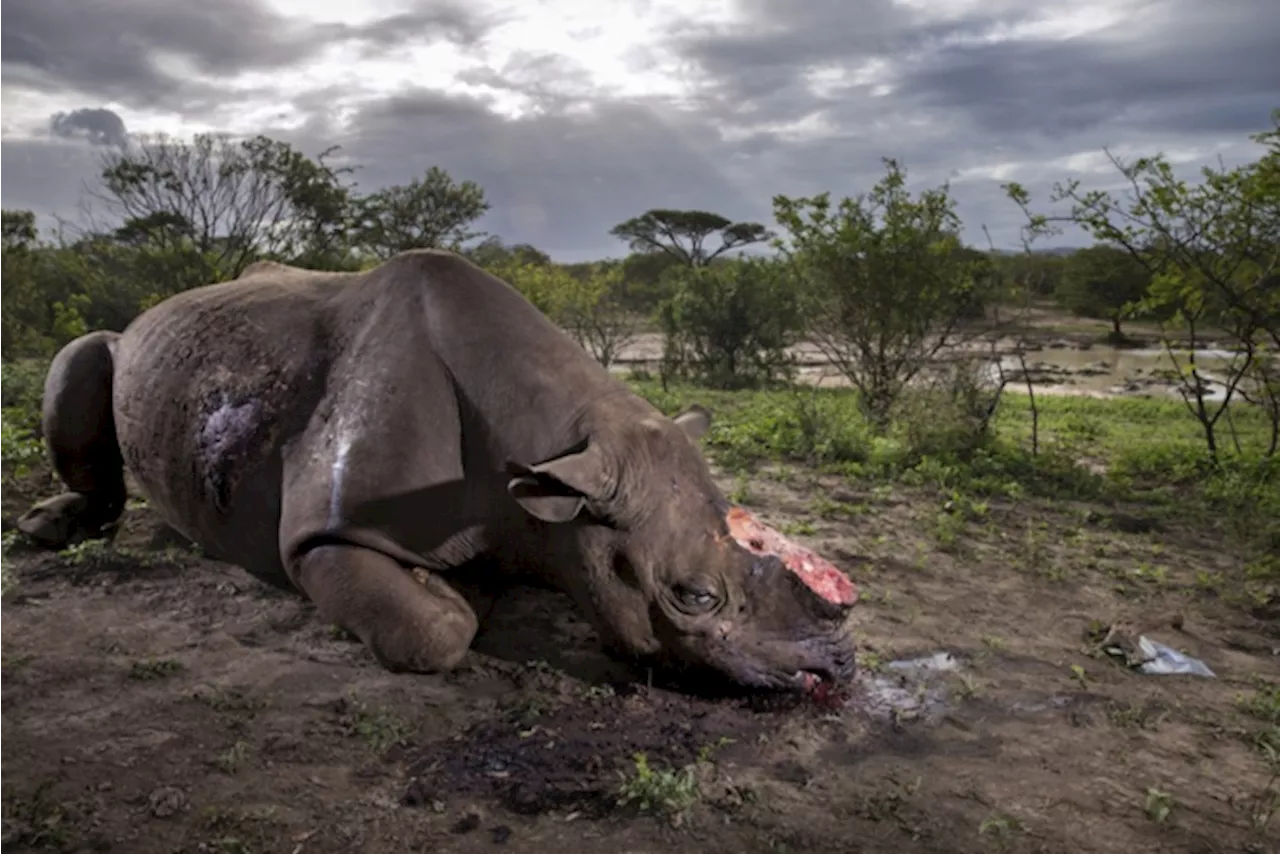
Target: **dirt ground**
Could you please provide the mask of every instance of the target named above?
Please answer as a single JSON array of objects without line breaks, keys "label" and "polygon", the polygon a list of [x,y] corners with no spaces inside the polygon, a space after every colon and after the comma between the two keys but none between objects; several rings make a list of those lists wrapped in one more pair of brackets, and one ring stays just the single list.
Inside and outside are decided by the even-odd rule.
[{"label": "dirt ground", "polygon": [[[1228,542],[1095,506],[996,503],[960,531],[939,523],[940,496],[901,489],[858,492],[834,479],[790,471],[760,472],[742,502],[845,567],[863,590],[857,614],[866,678],[892,681],[891,661],[948,650],[958,664],[931,714],[873,706],[869,687],[842,710],[764,701],[696,699],[633,681],[597,652],[592,634],[557,594],[523,588],[502,600],[462,669],[442,678],[388,674],[357,644],[333,632],[305,602],[171,541],[145,506],[133,505],[115,545],[62,556],[14,550],[9,557],[17,582],[3,603],[4,849],[135,852],[467,852],[491,850],[825,852],[1263,852],[1280,839],[1280,817],[1261,827],[1278,793],[1254,741],[1263,724],[1240,707],[1262,678],[1280,677],[1280,619],[1214,594],[1216,574],[1240,572]],[[1094,621],[1117,627],[1121,638],[1142,633],[1203,659],[1219,678],[1142,675],[1099,653]],[[693,792],[691,808],[672,817],[616,804],[623,775],[635,776],[637,751],[656,769],[693,767],[677,794]],[[6,529],[32,496],[10,485],[3,497]]]}]

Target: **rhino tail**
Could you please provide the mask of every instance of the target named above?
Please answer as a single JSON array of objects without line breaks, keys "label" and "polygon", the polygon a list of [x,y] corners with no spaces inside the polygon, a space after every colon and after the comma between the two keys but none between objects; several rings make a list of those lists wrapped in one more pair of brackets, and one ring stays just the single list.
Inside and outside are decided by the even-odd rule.
[{"label": "rhino tail", "polygon": [[52,360],[45,379],[42,409],[42,431],[50,461],[67,491],[32,506],[17,522],[18,529],[37,544],[52,548],[62,548],[88,538],[101,535],[121,517],[127,500],[123,458],[117,435],[113,407],[114,349],[120,333],[98,330],[76,338],[64,346]]}]

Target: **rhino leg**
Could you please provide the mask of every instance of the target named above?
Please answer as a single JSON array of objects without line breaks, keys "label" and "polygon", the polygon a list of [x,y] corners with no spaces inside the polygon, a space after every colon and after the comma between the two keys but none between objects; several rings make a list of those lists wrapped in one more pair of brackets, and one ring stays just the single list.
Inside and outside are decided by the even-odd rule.
[{"label": "rhino leg", "polygon": [[45,382],[42,411],[42,428],[52,464],[68,491],[33,505],[17,522],[17,529],[35,542],[48,548],[61,548],[100,533],[122,516],[126,500],[123,459],[117,438],[112,405],[113,369],[112,347],[119,334],[100,330],[80,337],[65,345],[52,360]]},{"label": "rhino leg", "polygon": [[467,601],[436,573],[431,573],[424,584],[415,580],[396,560],[362,546],[326,546],[315,547],[304,555],[294,572],[297,583],[325,617],[359,638],[384,667],[395,672],[433,673],[446,671],[458,665],[470,646],[478,628],[478,619]]},{"label": "rhino leg", "polygon": [[[367,336],[331,370],[327,396],[298,442],[285,452],[280,538],[282,562],[292,582],[313,601],[322,615],[360,638],[382,664],[393,671],[438,672],[453,668],[467,652],[479,624],[470,604],[435,571],[455,568],[475,556],[459,533],[465,486],[457,396],[449,375],[428,350],[415,348],[413,332],[396,330],[397,318],[378,318],[380,334]],[[409,567],[428,569],[426,583],[416,581]]]}]

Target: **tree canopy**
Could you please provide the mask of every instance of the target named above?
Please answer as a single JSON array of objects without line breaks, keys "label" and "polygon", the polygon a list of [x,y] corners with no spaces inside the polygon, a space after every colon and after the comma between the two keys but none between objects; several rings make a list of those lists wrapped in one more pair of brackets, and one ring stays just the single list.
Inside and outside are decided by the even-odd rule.
[{"label": "tree canopy", "polygon": [[[628,242],[629,247],[635,252],[663,252],[685,265],[693,267],[706,265],[727,251],[767,240],[772,235],[764,225],[751,222],[734,222],[718,214],[697,210],[651,209],[643,214],[620,223],[610,230],[610,234]],[[706,244],[713,235],[719,235],[720,244],[713,248]]]}]

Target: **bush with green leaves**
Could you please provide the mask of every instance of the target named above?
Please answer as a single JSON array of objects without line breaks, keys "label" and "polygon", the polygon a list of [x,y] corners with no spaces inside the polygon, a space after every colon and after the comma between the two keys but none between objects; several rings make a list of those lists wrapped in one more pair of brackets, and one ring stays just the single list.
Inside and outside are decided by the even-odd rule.
[{"label": "bush with green leaves", "polygon": [[867,418],[883,430],[899,397],[944,348],[961,342],[966,327],[962,322],[980,312],[989,291],[999,285],[986,256],[961,245],[961,222],[946,186],[924,191],[915,197],[906,189],[907,172],[890,158],[885,176],[868,192],[833,204],[828,193],[798,200],[778,195],[774,200],[775,217],[787,234],[780,244],[800,282],[807,335],[857,390]]},{"label": "bush with green leaves", "polygon": [[659,322],[665,338],[663,376],[693,379],[713,388],[726,389],[760,387],[790,378],[794,362],[787,349],[799,340],[803,320],[786,266],[771,259],[739,258],[707,266],[688,268],[677,277],[673,295],[659,307]]}]

